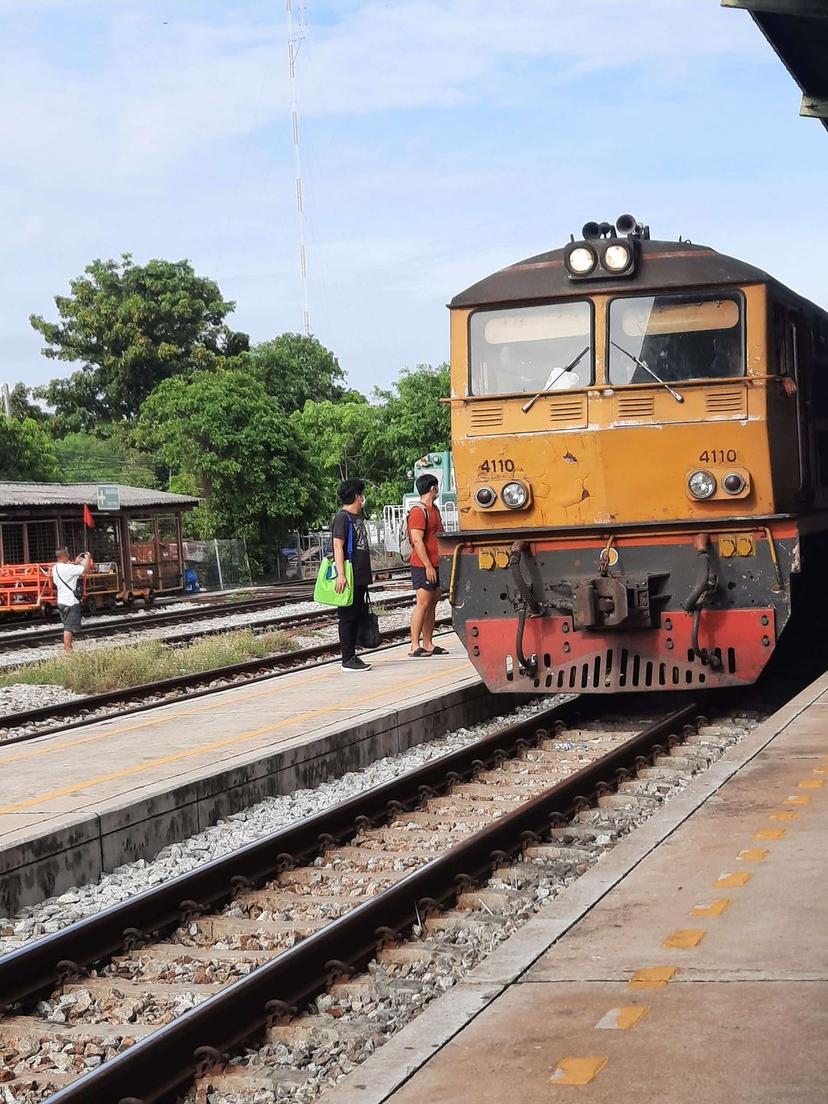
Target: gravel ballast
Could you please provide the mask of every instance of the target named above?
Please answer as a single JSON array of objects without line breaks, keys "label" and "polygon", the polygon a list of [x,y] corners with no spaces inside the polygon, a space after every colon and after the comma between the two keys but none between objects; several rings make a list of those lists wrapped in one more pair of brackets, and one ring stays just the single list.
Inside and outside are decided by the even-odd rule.
[{"label": "gravel ballast", "polygon": [[536,699],[504,716],[467,728],[461,728],[438,739],[420,744],[396,756],[384,758],[359,771],[352,772],[311,790],[300,790],[288,795],[268,799],[221,821],[195,836],[164,848],[152,861],[141,860],[121,866],[95,883],[75,888],[35,906],[28,906],[12,917],[0,918],[0,954],[7,953],[32,940],[60,929],[169,880],[277,830],[415,769],[435,758],[462,748],[505,726],[543,711],[565,697]]}]

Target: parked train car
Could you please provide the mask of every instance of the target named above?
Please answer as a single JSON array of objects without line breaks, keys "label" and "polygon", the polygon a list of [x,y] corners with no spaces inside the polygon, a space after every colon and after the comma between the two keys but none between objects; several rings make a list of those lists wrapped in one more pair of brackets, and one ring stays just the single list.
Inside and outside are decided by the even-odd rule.
[{"label": "parked train car", "polygon": [[493,691],[605,692],[727,687],[755,682],[791,624],[824,626],[828,533],[828,314],[754,266],[687,241],[657,241],[630,215],[615,224],[588,223],[580,239],[494,273],[451,301],[452,431],[461,530],[441,542],[441,579],[450,590],[455,626],[484,681]]}]

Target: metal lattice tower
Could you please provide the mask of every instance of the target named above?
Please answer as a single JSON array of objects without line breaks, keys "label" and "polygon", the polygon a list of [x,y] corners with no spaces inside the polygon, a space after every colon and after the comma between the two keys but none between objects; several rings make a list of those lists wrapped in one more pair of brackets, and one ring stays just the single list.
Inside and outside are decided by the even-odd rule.
[{"label": "metal lattice tower", "polygon": [[295,183],[299,244],[300,275],[303,289],[303,332],[306,337],[310,335],[308,276],[305,234],[304,206],[300,151],[299,108],[296,68],[297,57],[307,30],[306,10],[304,0],[299,0],[295,22],[292,0],[285,0],[288,24],[288,54],[291,101],[291,116],[295,169]]}]

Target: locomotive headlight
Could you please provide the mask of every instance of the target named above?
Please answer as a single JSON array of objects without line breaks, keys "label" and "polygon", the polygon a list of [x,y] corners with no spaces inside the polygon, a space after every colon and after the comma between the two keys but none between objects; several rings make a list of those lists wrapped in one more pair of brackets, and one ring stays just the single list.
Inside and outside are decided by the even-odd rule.
[{"label": "locomotive headlight", "polygon": [[526,505],[528,498],[528,491],[522,484],[515,482],[511,482],[504,485],[501,491],[501,498],[505,505],[511,509],[519,509]]},{"label": "locomotive headlight", "polygon": [[723,480],[723,486],[726,491],[731,494],[738,494],[742,492],[746,486],[745,479],[739,474],[734,472],[725,476]]},{"label": "locomotive headlight", "polygon": [[717,484],[714,476],[710,473],[703,470],[692,472],[687,483],[691,495],[697,499],[703,500],[709,498],[715,493]]},{"label": "locomotive headlight", "polygon": [[566,258],[566,262],[567,266],[572,273],[578,276],[584,276],[590,273],[594,268],[597,262],[597,257],[593,250],[586,246],[578,246],[571,250]]},{"label": "locomotive headlight", "polygon": [[609,270],[615,272],[622,272],[630,265],[632,258],[632,252],[629,246],[622,244],[613,244],[607,247],[603,255],[603,265]]},{"label": "locomotive headlight", "polygon": [[475,499],[478,505],[485,508],[490,507],[496,501],[496,493],[491,487],[484,486],[479,488],[475,493]]}]

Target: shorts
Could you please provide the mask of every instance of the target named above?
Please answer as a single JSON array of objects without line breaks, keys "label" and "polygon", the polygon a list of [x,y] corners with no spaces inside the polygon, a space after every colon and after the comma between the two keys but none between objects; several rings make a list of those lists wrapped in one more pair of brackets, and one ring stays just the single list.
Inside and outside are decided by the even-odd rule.
[{"label": "shorts", "polygon": [[412,583],[412,589],[417,590],[422,589],[431,592],[438,591],[440,588],[439,582],[433,583],[428,581],[425,568],[412,565],[411,569]]},{"label": "shorts", "polygon": [[75,603],[69,606],[61,605],[58,608],[64,631],[70,632],[74,634],[81,630],[81,607],[79,603]]}]

